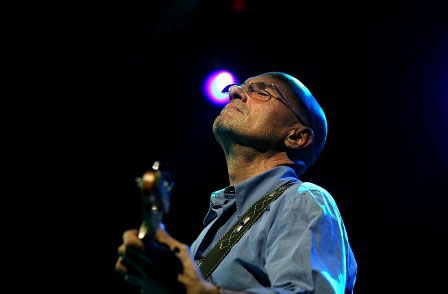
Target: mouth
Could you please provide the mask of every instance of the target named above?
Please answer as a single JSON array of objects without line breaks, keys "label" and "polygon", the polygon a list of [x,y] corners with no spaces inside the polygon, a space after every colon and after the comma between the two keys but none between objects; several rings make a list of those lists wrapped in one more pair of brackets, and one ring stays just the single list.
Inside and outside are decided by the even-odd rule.
[{"label": "mouth", "polygon": [[242,110],[233,104],[229,103],[229,105],[228,103],[224,109],[230,109],[228,108],[233,109],[234,109],[242,113],[243,113]]}]

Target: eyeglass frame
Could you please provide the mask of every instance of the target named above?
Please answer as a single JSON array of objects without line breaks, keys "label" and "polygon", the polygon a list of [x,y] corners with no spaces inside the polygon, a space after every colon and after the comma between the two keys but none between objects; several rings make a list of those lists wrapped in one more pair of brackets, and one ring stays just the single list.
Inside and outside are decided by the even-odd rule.
[{"label": "eyeglass frame", "polygon": [[[284,101],[283,102],[280,98],[273,96],[269,91],[265,91],[269,94],[269,99],[263,102],[266,102],[273,98],[277,99],[285,104],[293,113],[297,118],[302,125],[306,126],[306,124],[304,124],[302,119],[300,118],[298,114],[294,109],[286,98],[280,90],[275,84],[271,82],[266,85],[273,86],[276,91],[280,94]],[[243,88],[241,86],[245,84],[238,84],[234,83],[236,84],[230,84],[223,88],[222,93],[230,93],[229,91],[231,87],[236,86]],[[249,83],[248,87],[253,84],[255,83]],[[233,99],[232,98],[230,94],[229,95],[231,100]],[[259,99],[257,99],[250,97],[253,99],[257,100]],[[263,100],[259,100],[260,101],[262,101]]]}]

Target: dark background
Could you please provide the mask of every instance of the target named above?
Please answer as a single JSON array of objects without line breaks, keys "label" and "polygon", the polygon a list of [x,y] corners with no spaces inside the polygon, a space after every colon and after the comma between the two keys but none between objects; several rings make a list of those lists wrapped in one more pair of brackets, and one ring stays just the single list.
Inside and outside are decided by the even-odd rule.
[{"label": "dark background", "polygon": [[57,292],[62,293],[139,293],[123,283],[113,269],[123,230],[139,227],[139,205],[134,180],[158,158],[171,164],[177,183],[170,214],[164,218],[168,231],[180,241],[190,244],[200,232],[202,220],[208,208],[210,193],[229,184],[224,157],[211,132],[211,124],[221,109],[210,104],[202,94],[202,84],[208,73],[217,69],[228,69],[241,80],[268,71],[283,71],[297,77],[311,90],[326,112],[329,128],[327,144],[318,161],[301,179],[322,186],[333,195],[342,214],[359,267],[355,293],[402,293],[437,292],[444,288],[444,234],[447,228],[445,178],[447,174],[448,126],[448,29],[443,1],[245,1],[244,11],[236,12],[232,7],[233,1],[154,1],[149,5],[118,4],[58,6],[48,5],[17,7],[8,33],[10,53],[6,56],[12,64],[9,74],[14,94],[5,113],[8,180],[14,186],[10,198],[18,211],[6,223],[13,233],[7,235],[13,251],[6,250],[6,260],[11,261],[17,293]]}]

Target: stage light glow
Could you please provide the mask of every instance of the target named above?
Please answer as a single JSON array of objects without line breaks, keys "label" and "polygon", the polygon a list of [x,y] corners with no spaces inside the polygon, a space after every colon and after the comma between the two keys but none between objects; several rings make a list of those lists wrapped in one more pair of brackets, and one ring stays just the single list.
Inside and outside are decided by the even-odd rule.
[{"label": "stage light glow", "polygon": [[212,73],[208,76],[204,84],[204,93],[207,98],[213,103],[217,105],[223,105],[229,103],[228,95],[221,93],[222,89],[226,86],[230,84],[237,83],[237,81],[233,74],[227,71],[223,70],[219,70]]},{"label": "stage light glow", "polygon": [[246,7],[246,1],[244,0],[233,0],[232,3],[232,8],[235,13],[241,13],[245,11]]}]

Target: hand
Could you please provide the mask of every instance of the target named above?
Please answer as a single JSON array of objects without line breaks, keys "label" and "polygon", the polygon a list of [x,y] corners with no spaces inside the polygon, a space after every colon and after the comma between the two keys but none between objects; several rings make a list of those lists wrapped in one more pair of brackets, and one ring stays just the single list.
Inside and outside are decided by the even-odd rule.
[{"label": "hand", "polygon": [[161,228],[157,231],[156,236],[156,240],[161,243],[164,244],[174,251],[176,255],[182,263],[183,267],[183,272],[177,276],[177,280],[185,286],[187,294],[219,294],[220,292],[218,287],[204,280],[195,262],[191,256],[189,250],[188,246],[176,240],[169,235],[165,230]]},{"label": "hand", "polygon": [[[136,285],[142,288],[145,293],[145,289],[161,289],[160,293],[170,293],[166,286],[157,277],[157,264],[147,256],[143,243],[139,238],[136,230],[129,230],[124,233],[123,238],[123,243],[119,248],[119,258],[115,267],[117,271],[125,275],[125,281],[130,284]],[[171,251],[175,252],[175,256],[179,259],[183,267],[183,271],[176,277],[179,282],[185,286],[186,294],[219,294],[219,288],[212,284],[204,280],[195,262],[190,256],[188,246],[172,238],[164,229],[160,228],[157,232],[155,237],[158,242],[167,246]]]},{"label": "hand", "polygon": [[182,266],[176,256],[166,246],[154,241],[149,242],[145,245],[137,236],[137,231],[131,230],[125,232],[123,236],[123,242],[118,251],[120,256],[115,266],[116,270],[124,275],[125,282],[138,287],[142,289],[144,293],[160,294],[181,293],[186,293],[181,283],[177,282],[177,273],[182,272]]}]

